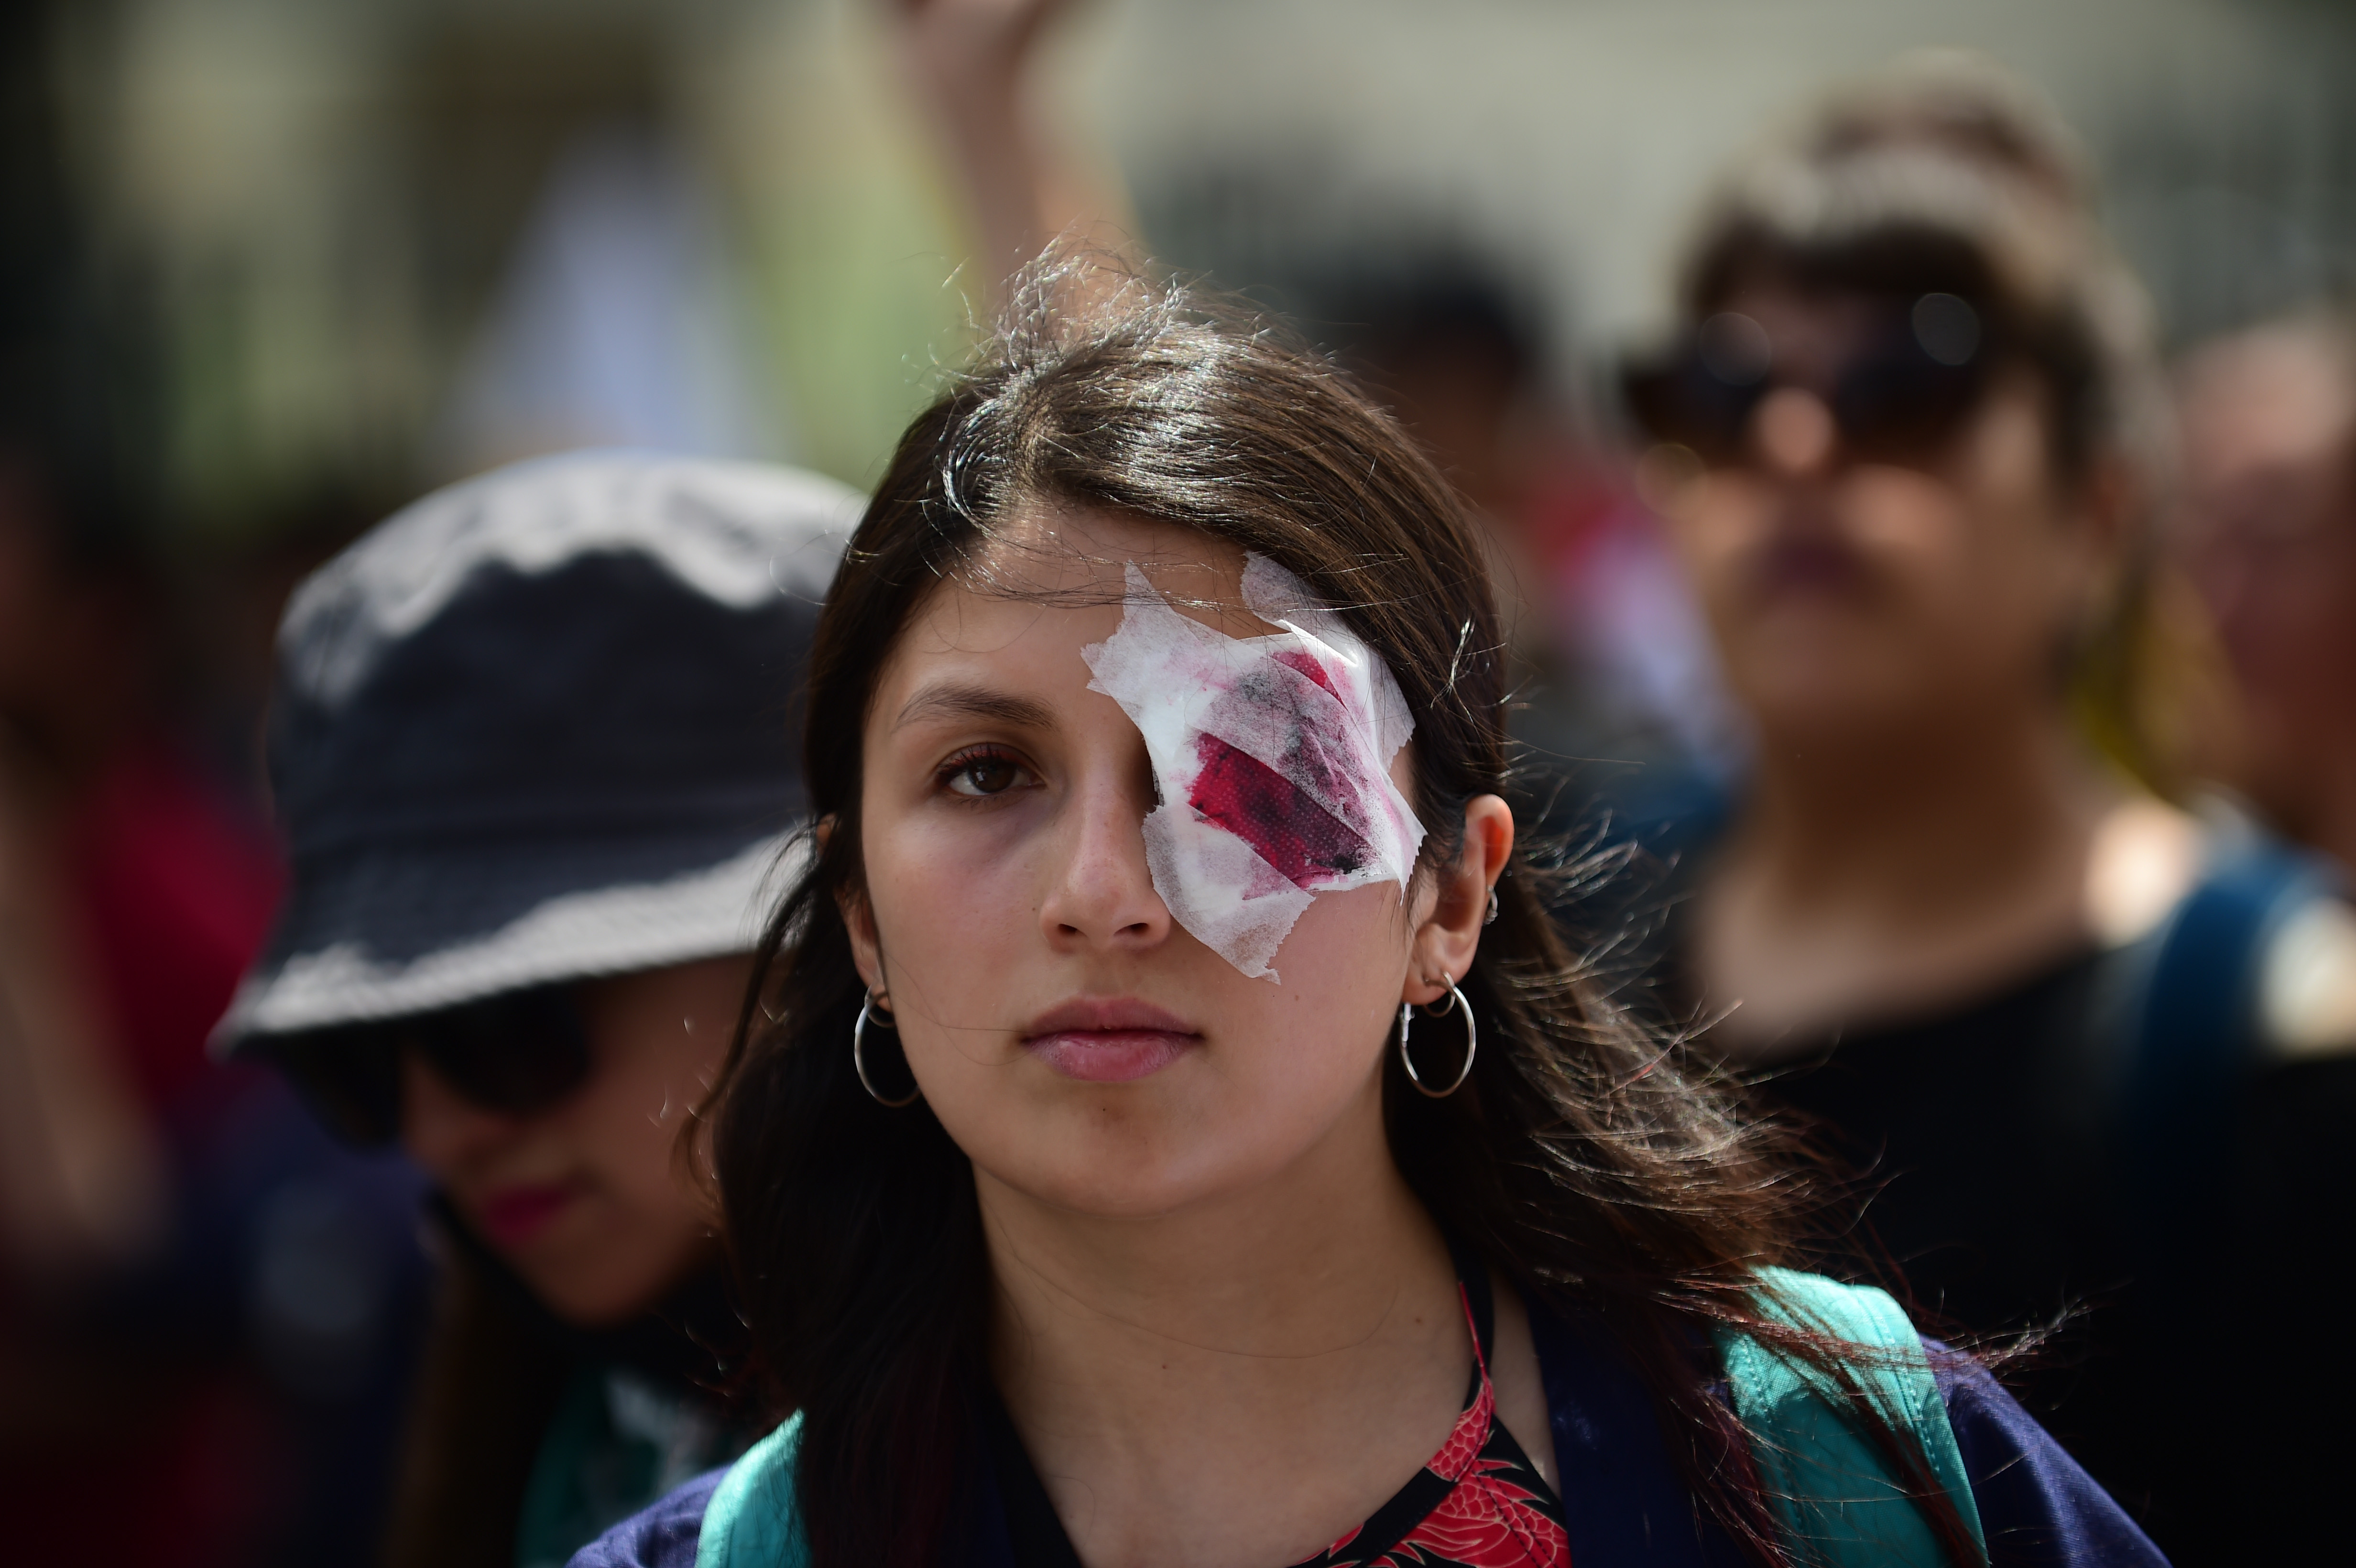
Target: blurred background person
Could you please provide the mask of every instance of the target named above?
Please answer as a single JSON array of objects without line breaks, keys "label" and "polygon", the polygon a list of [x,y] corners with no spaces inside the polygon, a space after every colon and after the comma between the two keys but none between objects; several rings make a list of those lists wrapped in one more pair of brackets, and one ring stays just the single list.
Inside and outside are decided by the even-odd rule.
[{"label": "blurred background person", "polygon": [[788,711],[812,623],[858,498],[835,484],[787,468],[623,453],[590,453],[529,462],[433,495],[366,536],[297,591],[284,629],[272,728],[272,781],[294,868],[284,912],[220,1030],[224,1044],[286,1071],[331,1125],[359,1144],[400,1141],[430,1179],[441,1295],[395,1496],[386,1560],[396,1564],[560,1564],[599,1531],[748,1442],[738,1330],[704,1189],[677,1144],[737,1024],[766,880],[788,848],[802,788]]},{"label": "blurred background person", "polygon": [[406,1323],[422,1273],[410,1229],[414,1187],[399,1165],[342,1154],[268,1074],[210,1063],[205,1039],[264,934],[280,888],[277,855],[233,761],[225,765],[181,679],[189,650],[176,619],[156,468],[157,323],[111,282],[69,159],[53,83],[40,73],[57,43],[39,7],[10,6],[0,26],[0,1504],[9,1512],[12,1555],[102,1564],[356,1562],[381,1520],[381,1473],[410,1355]]},{"label": "blurred background person", "polygon": [[[406,1241],[401,1225],[369,1227],[369,1194],[266,1082],[209,1065],[204,1038],[263,932],[277,892],[277,867],[265,835],[160,720],[147,590],[135,543],[104,538],[99,501],[63,480],[59,448],[16,422],[5,432],[5,498],[0,501],[0,1157],[1,1494],[18,1504],[37,1546],[94,1552],[98,1562],[231,1562],[338,1542],[335,1523],[305,1513],[289,1485],[338,1490],[334,1458],[337,1409],[384,1376],[376,1353]],[[304,1206],[353,1226],[344,1253],[290,1280],[284,1245]],[[128,1513],[104,1505],[126,1470],[148,1477],[150,1505]],[[367,1494],[341,1500],[372,1513]]]},{"label": "blurred background person", "polygon": [[2318,309],[2201,346],[2182,366],[2178,381],[2186,489],[2178,544],[2186,569],[2212,613],[2234,680],[2233,718],[2211,762],[2221,776],[2279,830],[2356,869],[2356,326],[2344,308]]},{"label": "blurred background person", "polygon": [[[16,1551],[100,1564],[375,1563],[391,1507],[409,1561],[561,1561],[601,1520],[729,1435],[703,1404],[674,1397],[712,1358],[679,1330],[616,1323],[577,1337],[462,1238],[431,1381],[412,1391],[429,1275],[417,1237],[428,1176],[463,1192],[485,1160],[480,1122],[446,1099],[421,1125],[427,1172],[393,1152],[340,1147],[278,1076],[252,1060],[209,1061],[205,1042],[270,930],[284,879],[257,766],[270,635],[289,587],[396,496],[490,462],[596,440],[755,454],[794,439],[747,320],[712,174],[665,99],[661,18],[437,17],[373,6],[356,31],[315,13],[27,4],[5,9],[0,169],[0,1450]],[[711,1287],[710,1243],[656,1130],[665,1082],[610,1070],[502,1145],[525,1166],[591,1143],[586,1170],[691,1229],[690,1273]],[[280,125],[215,162],[225,123],[285,105],[270,85],[300,80],[340,46],[357,49],[352,75],[396,79],[403,187],[373,209],[401,215],[324,259],[308,243],[372,201],[359,138]],[[664,1057],[686,1018],[724,1040],[736,1002],[725,976],[701,972],[586,987],[584,1028]],[[755,742],[785,733],[794,674],[790,624],[780,653],[735,688]],[[722,479],[667,497],[759,534],[778,508]],[[688,886],[626,960],[667,965],[703,890]],[[116,177],[145,148],[168,163],[162,215]],[[174,129],[153,135],[155,82],[206,80]],[[762,752],[764,808],[790,815],[793,766]],[[764,592],[819,592],[803,566],[780,561]],[[402,1497],[391,1499],[396,1437],[414,1403]],[[812,512],[846,491],[787,476]],[[233,194],[247,174],[274,193],[258,209]],[[723,831],[743,800],[695,805]],[[607,715],[626,708],[626,678],[596,694]],[[557,1291],[580,1322],[612,1314]],[[575,1371],[620,1361],[609,1385]],[[663,667],[641,649],[625,676]]]},{"label": "blurred background person", "polygon": [[[2234,825],[2208,827],[2137,783],[2159,763],[2142,727],[2158,638],[2148,531],[2165,447],[2144,297],[2094,227],[2076,151],[2045,106],[1988,64],[1953,55],[1914,58],[1845,92],[1740,166],[1707,216],[1683,271],[1683,329],[1673,350],[1631,367],[1627,395],[1654,445],[1644,468],[1705,603],[1731,688],[1756,731],[1755,760],[1721,830],[1695,822],[1674,955],[1708,1025],[1699,1043],[1761,1076],[1769,1103],[1806,1118],[1870,1178],[1865,1221],[1927,1308],[1978,1334],[2027,1329],[2079,1307],[2026,1386],[2062,1438],[2181,1563],[2287,1559],[2328,1552],[2340,1533],[2330,1477],[2356,1459],[2337,1408],[2356,1386],[2280,1341],[2282,1321],[2328,1321],[2345,1300],[2355,1171],[2336,1132],[2356,1106],[2356,963],[2309,964],[2285,995],[2284,965],[2348,918],[2325,869]],[[2165,1436],[2164,1412],[2221,1435],[2213,1445]]]}]

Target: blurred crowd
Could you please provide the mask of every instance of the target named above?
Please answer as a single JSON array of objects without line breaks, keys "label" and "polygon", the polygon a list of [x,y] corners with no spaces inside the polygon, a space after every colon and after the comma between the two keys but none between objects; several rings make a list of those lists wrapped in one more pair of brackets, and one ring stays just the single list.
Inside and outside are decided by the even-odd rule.
[{"label": "blurred crowd", "polygon": [[[2096,161],[2033,88],[1979,56],[1924,53],[1837,87],[1746,147],[1695,207],[1665,324],[1643,340],[1568,348],[1514,258],[1433,227],[1223,261],[1216,279],[1329,350],[1429,451],[1483,520],[1516,664],[1525,813],[1569,872],[1559,913],[1634,1007],[1816,1137],[1827,1270],[1889,1282],[1941,1335],[1978,1349],[2179,1563],[2330,1553],[2353,1373],[2332,1332],[2356,1290],[2356,299],[2324,292],[2192,341],[2173,335],[2102,227]],[[680,695],[751,686],[695,710],[705,727],[780,725],[830,548],[857,507],[841,485],[732,464],[788,444],[719,294],[710,199],[641,122],[600,123],[547,159],[439,421],[420,421],[413,463],[359,466],[274,498],[272,526],[191,549],[159,453],[181,364],[81,193],[62,92],[71,6],[9,8],[0,261],[0,1478],[15,1561],[160,1564],[554,1562],[670,1481],[742,1447],[720,1264],[692,1197],[669,1195],[673,1099],[733,1028],[759,875],[798,793],[793,756],[684,737]],[[1051,242],[1151,266],[1156,211],[1034,101],[1054,4],[878,0],[899,99],[968,234],[976,308]],[[621,1196],[579,1242],[536,1248],[535,1189],[484,1187],[482,1150],[562,1120]],[[434,482],[596,441],[693,454],[473,479],[336,553]],[[576,565],[584,537],[623,557],[701,561],[687,601]],[[660,940],[603,939],[646,887],[673,888]],[[750,631],[734,571],[799,595]],[[402,952],[360,906],[407,888]],[[487,1415],[452,1392],[489,1381],[504,1404]],[[513,1036],[490,1072],[467,1041]],[[536,559],[543,600],[508,581]]]}]

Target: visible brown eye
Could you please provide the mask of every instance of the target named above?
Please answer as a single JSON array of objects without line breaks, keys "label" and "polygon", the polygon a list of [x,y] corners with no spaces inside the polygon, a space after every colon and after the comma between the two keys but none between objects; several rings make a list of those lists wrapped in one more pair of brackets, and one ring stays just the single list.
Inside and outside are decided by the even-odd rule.
[{"label": "visible brown eye", "polygon": [[952,793],[969,797],[993,796],[1012,788],[1023,780],[1026,770],[1010,757],[992,750],[966,753],[951,760],[945,770],[943,783]]}]

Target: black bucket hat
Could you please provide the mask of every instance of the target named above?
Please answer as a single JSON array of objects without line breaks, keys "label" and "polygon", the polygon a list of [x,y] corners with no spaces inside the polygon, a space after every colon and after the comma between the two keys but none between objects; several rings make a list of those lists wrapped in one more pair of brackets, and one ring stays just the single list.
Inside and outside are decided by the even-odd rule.
[{"label": "black bucket hat", "polygon": [[519,989],[751,950],[804,803],[792,709],[819,605],[862,502],[826,478],[777,466],[603,451],[530,462],[436,492],[375,528],[300,586],[282,624],[269,733],[270,782],[293,863],[290,892],[272,937],[214,1035],[222,1052],[278,1038],[446,1009]]}]

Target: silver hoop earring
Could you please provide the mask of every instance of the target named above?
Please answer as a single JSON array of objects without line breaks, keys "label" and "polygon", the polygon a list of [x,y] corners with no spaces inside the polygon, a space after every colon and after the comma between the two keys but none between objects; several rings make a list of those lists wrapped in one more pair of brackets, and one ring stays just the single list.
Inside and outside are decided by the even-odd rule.
[{"label": "silver hoop earring", "polygon": [[865,996],[854,1028],[853,1054],[854,1070],[862,1085],[873,1100],[887,1108],[903,1108],[914,1103],[921,1094],[921,1088],[914,1089],[905,1097],[895,1100],[886,1098],[878,1092],[869,1077],[863,1063],[864,1038],[873,1018],[873,997],[871,993]]},{"label": "silver hoop earring", "polygon": [[1488,891],[1486,911],[1483,919],[1483,925],[1493,924],[1499,918],[1500,907],[1499,894],[1493,885]]},{"label": "silver hoop earring", "polygon": [[1402,1002],[1398,1035],[1398,1051],[1402,1065],[1412,1084],[1427,1097],[1437,1099],[1453,1095],[1468,1079],[1477,1053],[1477,1026],[1469,1002],[1452,981],[1449,983],[1451,1003],[1436,1011],[1426,1007],[1425,1016],[1434,1019],[1445,1017],[1452,1010],[1462,1013],[1467,1036],[1463,1058],[1458,1074],[1445,1088],[1435,1089],[1425,1084],[1419,1075],[1408,1047],[1414,1005]]}]

